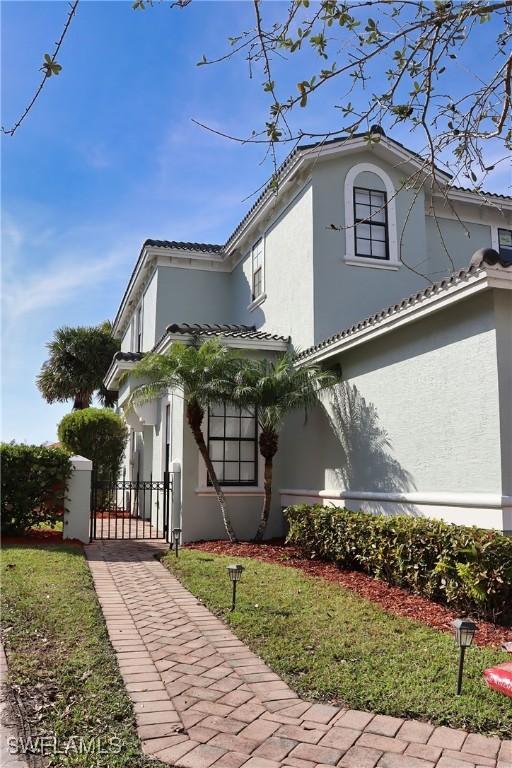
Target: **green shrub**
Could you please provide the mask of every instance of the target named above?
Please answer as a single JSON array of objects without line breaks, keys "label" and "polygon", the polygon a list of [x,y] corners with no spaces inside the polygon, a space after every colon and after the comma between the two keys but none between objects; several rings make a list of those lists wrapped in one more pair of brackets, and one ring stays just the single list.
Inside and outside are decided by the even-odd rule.
[{"label": "green shrub", "polygon": [[356,569],[459,610],[503,623],[512,620],[512,539],[499,533],[474,527],[457,526],[431,519],[380,515],[322,506],[295,505],[284,511],[290,527],[287,542],[297,545],[309,556],[335,562],[340,567]]},{"label": "green shrub", "polygon": [[128,437],[128,430],[122,418],[110,409],[87,408],[78,410],[64,416],[58,427],[58,433],[59,439],[64,447],[74,454],[83,456],[93,461],[93,468],[99,477],[117,476],[119,472],[123,455]]},{"label": "green shrub", "polygon": [[2,533],[13,535],[22,534],[34,526],[41,523],[53,524],[64,515],[67,481],[71,474],[71,469],[68,452],[59,448],[11,443],[1,443],[0,448],[1,474],[1,506],[2,518],[1,527]]}]

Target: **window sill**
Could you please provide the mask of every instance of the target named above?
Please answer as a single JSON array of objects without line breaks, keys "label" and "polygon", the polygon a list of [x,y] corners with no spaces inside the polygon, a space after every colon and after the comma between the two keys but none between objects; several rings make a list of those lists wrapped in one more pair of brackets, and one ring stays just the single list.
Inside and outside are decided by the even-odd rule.
[{"label": "window sill", "polygon": [[[259,486],[233,486],[220,486],[226,496],[262,496],[264,492],[263,488]],[[209,486],[201,486],[194,489],[197,496],[216,496],[215,491],[213,487]]]},{"label": "window sill", "polygon": [[345,256],[343,259],[344,263],[350,266],[373,268],[393,271],[397,271],[401,265],[400,263],[387,260],[386,261],[377,259],[361,257]]},{"label": "window sill", "polygon": [[266,292],[262,294],[250,303],[247,308],[248,311],[252,311],[255,309],[259,306],[266,300],[267,296]]}]

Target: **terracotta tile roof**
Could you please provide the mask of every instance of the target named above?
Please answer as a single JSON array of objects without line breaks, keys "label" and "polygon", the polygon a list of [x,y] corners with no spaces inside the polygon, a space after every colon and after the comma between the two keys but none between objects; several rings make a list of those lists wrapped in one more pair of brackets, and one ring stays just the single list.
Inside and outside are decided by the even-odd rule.
[{"label": "terracotta tile roof", "polygon": [[512,268],[512,260],[500,256],[492,249],[482,249],[482,252],[477,252],[468,269],[458,271],[446,278],[428,287],[424,290],[411,295],[400,302],[390,306],[344,329],[299,353],[296,357],[298,361],[310,356],[315,353],[327,348],[336,342],[348,337],[368,327],[377,324],[388,317],[406,309],[421,299],[432,296],[470,276],[477,274],[487,264],[494,266],[498,263],[505,268]]},{"label": "terracotta tile roof", "polygon": [[251,326],[234,324],[193,324],[183,323],[181,324],[172,324],[166,327],[166,334],[200,335],[201,336],[220,336],[234,338],[243,338],[261,340],[274,340],[288,342],[290,338],[279,335],[257,330],[255,326]]},{"label": "terracotta tile roof", "polygon": [[[241,231],[272,188],[272,180],[266,184],[253,204],[229,236],[223,245],[219,244],[199,243],[195,242],[146,239],[142,247],[137,261],[121,301],[114,323],[116,325],[125,300],[129,292],[131,283],[137,269],[143,258],[145,246],[150,246],[187,251],[194,253],[204,253],[224,255],[232,242]],[[351,139],[364,137],[367,133],[358,133],[351,136],[334,138],[327,141],[298,145],[290,152],[278,168],[272,179],[279,178],[284,172],[299,155],[308,150],[346,141]],[[386,139],[415,157],[420,157],[418,154],[401,143],[386,135]],[[503,194],[488,192],[481,190],[480,195],[508,200],[512,200],[512,196]],[[454,185],[451,189],[477,194],[472,189]],[[450,174],[439,168],[449,178]]]},{"label": "terracotta tile roof", "polygon": [[[224,337],[267,341],[269,340],[289,343],[291,337],[286,337],[262,331],[257,331],[255,326],[232,324],[195,324],[184,323],[180,324],[172,324],[167,327],[165,332],[155,344],[151,352],[158,348],[168,334],[179,334],[185,336],[198,335],[204,337],[216,337],[220,336]],[[141,352],[128,352],[118,351],[113,357],[109,370],[118,362],[127,362],[136,363],[144,357],[145,353]]]},{"label": "terracotta tile roof", "polygon": [[454,185],[451,189],[458,191],[466,192],[471,193],[477,195],[500,198],[507,200],[512,200],[512,195],[509,195],[501,193],[493,192],[486,190],[475,190],[474,188],[466,187],[458,185]]},{"label": "terracotta tile roof", "polygon": [[113,362],[115,361],[134,362],[138,362],[143,357],[143,353],[139,352],[127,352],[119,351],[114,354],[113,358]]},{"label": "terracotta tile roof", "polygon": [[219,253],[223,251],[223,246],[218,244],[200,243],[193,242],[175,241],[164,240],[146,239],[144,246],[162,247],[172,249],[208,253]]},{"label": "terracotta tile roof", "polygon": [[[362,133],[356,133],[351,136],[339,137],[324,141],[298,145],[289,153],[282,163],[277,169],[273,177],[274,179],[279,178],[295,158],[304,151],[316,148],[322,149],[322,147],[366,136],[366,132]],[[272,187],[272,179],[264,188],[254,203],[227,239],[223,247],[225,251],[230,243],[238,234]],[[383,134],[386,139],[411,155],[421,160],[422,159],[420,155],[403,144],[392,138]],[[489,192],[482,190],[480,194],[507,199],[512,199],[512,196]],[[453,185],[452,189],[475,193],[474,189]],[[437,169],[447,177],[453,177],[450,173],[441,168]]]}]

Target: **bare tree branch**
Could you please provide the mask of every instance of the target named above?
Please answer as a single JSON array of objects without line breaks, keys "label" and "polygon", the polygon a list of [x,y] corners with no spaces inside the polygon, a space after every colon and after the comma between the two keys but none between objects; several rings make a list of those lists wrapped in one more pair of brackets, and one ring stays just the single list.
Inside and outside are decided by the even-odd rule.
[{"label": "bare tree branch", "polygon": [[41,68],[43,72],[43,77],[31,100],[20,117],[11,128],[7,129],[2,126],[2,133],[13,136],[16,131],[27,116],[36,102],[46,83],[49,77],[57,74],[61,71],[61,67],[57,63],[56,59],[76,11],[79,0],[69,3],[70,8],[63,30],[52,55],[46,54],[44,58],[44,62]]}]

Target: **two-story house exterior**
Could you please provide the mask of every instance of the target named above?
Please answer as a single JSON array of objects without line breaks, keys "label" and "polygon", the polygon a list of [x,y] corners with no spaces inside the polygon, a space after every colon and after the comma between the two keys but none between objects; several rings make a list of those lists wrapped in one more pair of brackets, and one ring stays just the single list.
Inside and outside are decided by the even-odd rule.
[{"label": "two-story house exterior", "polygon": [[[282,506],[300,501],[332,503],[355,508],[441,517],[449,521],[512,531],[512,198],[454,187],[446,173],[437,169],[435,185],[427,178],[421,158],[378,130],[371,144],[362,136],[294,149],[278,171],[279,192],[268,186],[223,245],[147,240],[143,245],[113,324],[122,345],[106,376],[106,387],[118,391],[121,408],[138,382],[127,374],[142,353],[166,350],[172,342],[212,336],[249,354],[272,355],[293,347],[301,365],[313,360],[340,368],[342,383],[324,396],[324,405],[305,421],[302,413],[287,419],[275,465],[274,507],[267,535],[282,533]],[[176,461],[181,465],[181,526],[184,540],[223,537],[221,515],[183,414],[183,400],[179,392],[169,392],[130,421],[131,433],[126,462],[130,476],[158,477]],[[222,413],[211,412],[205,420],[205,436],[228,497],[230,513],[240,538],[254,534],[262,498],[262,474],[256,446],[257,430],[254,422],[229,407]]]}]

